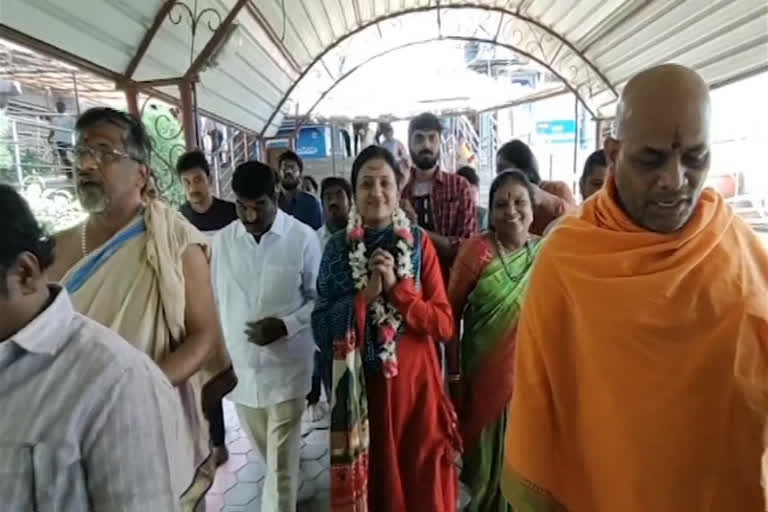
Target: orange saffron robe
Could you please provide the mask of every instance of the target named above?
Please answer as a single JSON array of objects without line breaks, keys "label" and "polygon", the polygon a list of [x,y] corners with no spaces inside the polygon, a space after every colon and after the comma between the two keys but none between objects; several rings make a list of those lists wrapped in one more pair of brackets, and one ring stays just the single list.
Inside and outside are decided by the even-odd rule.
[{"label": "orange saffron robe", "polygon": [[765,510],[760,483],[763,417],[753,405],[766,406],[748,398],[767,397],[768,326],[768,256],[762,242],[713,190],[705,190],[690,222],[679,233],[655,234],[634,225],[617,204],[615,184],[610,180],[606,187],[554,228],[540,253],[523,310],[518,333],[515,385],[506,435],[503,492],[516,512],[568,511],[573,512],[757,512]]}]

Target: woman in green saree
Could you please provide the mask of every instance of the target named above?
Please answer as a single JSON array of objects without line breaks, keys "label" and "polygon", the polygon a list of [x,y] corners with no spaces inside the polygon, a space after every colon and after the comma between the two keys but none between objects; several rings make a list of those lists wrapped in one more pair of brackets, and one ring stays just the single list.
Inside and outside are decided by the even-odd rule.
[{"label": "woman in green saree", "polygon": [[489,230],[465,242],[460,250],[451,273],[448,294],[458,323],[463,325],[460,343],[450,344],[448,357],[449,383],[458,412],[465,450],[461,479],[471,492],[472,500],[467,510],[473,512],[507,512],[512,510],[501,493],[500,480],[504,457],[504,438],[508,404],[512,395],[516,327],[523,297],[541,240],[528,233],[533,217],[533,188],[525,175],[518,171],[507,171],[498,175],[490,188]]}]

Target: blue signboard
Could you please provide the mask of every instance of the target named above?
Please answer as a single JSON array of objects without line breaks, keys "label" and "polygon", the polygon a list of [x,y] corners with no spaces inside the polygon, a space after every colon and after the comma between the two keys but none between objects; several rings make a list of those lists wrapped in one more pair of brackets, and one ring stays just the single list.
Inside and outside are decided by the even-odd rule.
[{"label": "blue signboard", "polygon": [[[346,154],[344,140],[341,133],[341,129],[334,127],[333,132],[331,126],[323,125],[309,125],[301,128],[296,143],[296,153],[301,157],[306,160],[329,158],[331,157],[331,137],[335,135],[337,139],[335,150],[337,155],[342,155]],[[295,132],[295,128],[283,127],[282,126],[276,137],[286,137],[271,140],[267,142],[267,147],[273,148],[288,148],[290,139]]]},{"label": "blue signboard", "polygon": [[548,143],[572,143],[575,141],[576,129],[576,122],[573,120],[551,120],[553,121],[537,122],[536,127],[536,131],[537,135],[544,138]]},{"label": "blue signboard", "polygon": [[576,124],[574,120],[554,120],[552,121],[538,122],[536,126],[537,134],[545,136],[551,136],[558,137],[569,134],[574,136],[576,129]]},{"label": "blue signboard", "polygon": [[286,148],[286,149],[290,148],[290,140],[287,138],[283,139],[281,139],[271,140],[267,142],[267,148]]},{"label": "blue signboard", "polygon": [[309,127],[304,127],[300,129],[297,144],[297,154],[304,159],[314,159],[325,158],[330,155],[327,146],[327,128],[323,126],[313,126]]}]

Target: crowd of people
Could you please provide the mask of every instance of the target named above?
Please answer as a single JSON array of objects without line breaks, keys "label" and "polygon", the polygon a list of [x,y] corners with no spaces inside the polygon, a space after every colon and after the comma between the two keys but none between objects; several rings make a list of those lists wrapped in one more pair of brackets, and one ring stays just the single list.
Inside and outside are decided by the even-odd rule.
[{"label": "crowd of people", "polygon": [[76,123],[77,144],[71,150],[80,202],[89,215],[82,224],[51,237],[43,232],[19,193],[0,185],[0,341],[0,402],[6,418],[0,424],[0,501],[11,510],[200,510],[220,464],[227,460],[222,398],[233,400],[242,427],[267,466],[260,509],[264,512],[294,512],[299,484],[301,417],[308,406],[314,417],[330,417],[330,510],[364,512],[457,511],[461,486],[468,492],[468,512],[765,511],[761,480],[768,393],[768,252],[759,238],[705,182],[711,159],[709,92],[699,74],[678,65],[663,65],[640,73],[627,83],[619,101],[614,134],[586,161],[579,184],[580,205],[567,183],[542,181],[534,153],[517,139],[499,148],[487,209],[479,205],[479,179],[473,168],[445,169],[440,166],[442,126],[436,115],[422,114],[409,121],[407,151],[384,126],[382,142],[360,150],[348,176],[311,181],[298,154],[284,152],[276,170],[258,161],[242,162],[233,173],[234,204],[212,196],[209,164],[199,150],[183,155],[176,166],[188,200],[178,211],[151,195],[150,142],[140,121],[110,108],[89,109]]}]

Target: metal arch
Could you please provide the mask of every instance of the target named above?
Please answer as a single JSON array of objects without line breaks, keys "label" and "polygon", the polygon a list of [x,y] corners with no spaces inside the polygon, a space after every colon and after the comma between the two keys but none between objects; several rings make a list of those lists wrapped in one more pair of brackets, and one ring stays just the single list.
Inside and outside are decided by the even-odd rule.
[{"label": "metal arch", "polygon": [[[292,70],[297,74],[301,74],[301,67],[282,41],[280,39],[274,29],[263,14],[255,5],[253,1],[248,1],[247,9],[251,17],[262,30],[272,44],[274,44],[278,51],[283,57]],[[265,50],[266,55],[271,53]],[[273,61],[275,59],[270,57]]]},{"label": "metal arch", "polygon": [[[220,21],[218,25],[210,38],[194,60],[190,65],[185,74],[185,79],[190,79],[196,75],[222,42],[237,16],[245,5],[247,0],[237,0],[224,19]],[[210,11],[210,9],[205,9],[198,14],[198,20],[201,19],[203,14]],[[209,28],[212,27],[209,20]]]},{"label": "metal arch", "polygon": [[166,0],[164,4],[159,9],[152,24],[145,34],[136,52],[130,62],[124,74],[126,79],[131,79],[136,71],[151,43],[168,15],[175,4],[175,0]]},{"label": "metal arch", "polygon": [[83,70],[113,81],[118,84],[125,80],[123,75],[98,64],[29,35],[7,25],[0,23],[0,37],[46,55],[50,57],[72,65]]},{"label": "metal arch", "polygon": [[[355,66],[340,76],[338,80],[325,90],[296,124],[296,132],[307,121],[314,110],[331,91],[344,80],[369,63],[396,51],[410,47],[430,43],[436,41],[458,41],[488,43],[507,48],[512,50],[546,67],[546,64],[539,59],[526,51],[518,49],[512,45],[508,44],[495,42],[490,39],[462,36],[445,36],[443,37],[433,37],[425,40],[413,41],[390,48],[368,58]],[[556,75],[563,83],[569,92],[570,91],[587,110],[593,118],[598,118],[598,112],[594,112],[581,98],[580,95],[574,88],[562,75],[555,71],[550,69],[549,71]]]},{"label": "metal arch", "polygon": [[[392,19],[416,13],[423,13],[437,9],[437,5],[430,5],[404,9],[375,18],[357,26],[351,31],[343,35],[319,53],[290,86],[274,109],[267,122],[260,133],[260,137],[264,137],[271,124],[297,86],[313,68],[320,61],[332,50],[351,37],[376,24]],[[506,7],[500,7],[465,3],[459,4],[440,5],[440,9],[450,10],[470,9],[497,12],[518,19],[536,27],[555,39],[581,59],[588,67],[613,94],[618,96],[616,89],[603,73],[581,52],[569,41],[549,27],[539,21]],[[540,62],[544,67],[558,76],[560,76],[549,63]],[[495,40],[484,40],[492,44],[500,44]],[[522,54],[517,48],[506,46]],[[450,39],[448,35],[443,39]],[[572,85],[567,86],[573,90]]]},{"label": "metal arch", "polygon": [[[180,103],[180,99],[158,89],[130,80],[126,80],[125,76],[107,68],[22,32],[0,22],[0,37],[25,47],[49,57],[58,60],[99,77],[112,81],[116,84],[117,89],[134,88],[139,93],[152,96],[170,105],[178,107]],[[256,132],[240,124],[209,111],[200,108],[199,113],[209,118],[245,133],[249,133],[258,136]]]}]

